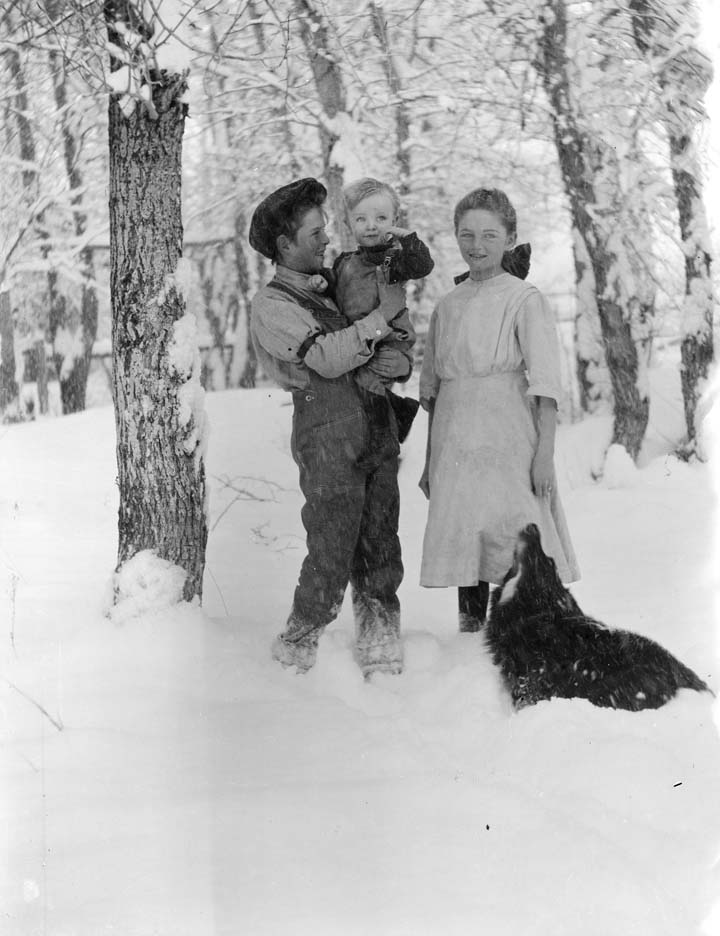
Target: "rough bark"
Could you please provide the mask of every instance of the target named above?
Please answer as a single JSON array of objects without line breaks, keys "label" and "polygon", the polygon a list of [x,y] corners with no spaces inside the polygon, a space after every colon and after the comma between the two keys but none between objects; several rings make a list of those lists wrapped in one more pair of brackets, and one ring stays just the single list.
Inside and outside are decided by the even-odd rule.
[{"label": "rough bark", "polygon": [[559,158],[561,173],[573,223],[587,250],[596,284],[596,295],[602,338],[614,398],[614,417],[612,442],[623,446],[633,458],[637,458],[648,422],[650,400],[639,392],[639,362],[631,325],[631,314],[624,302],[617,283],[610,275],[618,259],[608,244],[608,235],[598,219],[599,213],[592,209],[601,207],[594,181],[604,177],[604,147],[581,124],[576,116],[571,98],[567,52],[567,14],[565,0],[548,0],[543,21],[539,56],[536,62],[550,105],[554,140]]},{"label": "rough bark", "polygon": [[146,548],[186,570],[185,599],[201,596],[207,534],[205,507],[205,470],[197,435],[203,428],[181,418],[179,395],[188,377],[174,370],[168,355],[174,333],[174,325],[185,313],[184,298],[172,279],[182,254],[181,185],[181,148],[187,106],[179,101],[186,85],[181,77],[154,72],[151,108],[137,104],[129,117],[124,115],[114,94],[109,104],[111,297],[113,357],[113,390],[117,435],[118,480],[120,493],[118,566]]}]

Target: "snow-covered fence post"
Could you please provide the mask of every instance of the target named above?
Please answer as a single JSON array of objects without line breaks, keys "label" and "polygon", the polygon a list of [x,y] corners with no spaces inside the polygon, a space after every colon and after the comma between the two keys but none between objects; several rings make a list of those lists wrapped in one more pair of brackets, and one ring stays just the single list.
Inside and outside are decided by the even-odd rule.
[{"label": "snow-covered fence post", "polygon": [[[186,83],[184,67],[178,67],[171,54],[172,34],[167,34],[161,51],[155,37],[156,24],[144,18],[142,0],[106,0],[104,8],[111,58],[109,117],[111,298],[113,355],[113,395],[116,415],[118,478],[120,493],[118,567],[145,548],[186,570],[184,599],[201,596],[207,536],[206,483],[204,462],[205,420],[195,317],[186,312],[185,295],[189,265],[182,259],[181,180],[181,150],[187,106],[185,102]],[[175,3],[163,4],[163,29],[167,30]]]}]

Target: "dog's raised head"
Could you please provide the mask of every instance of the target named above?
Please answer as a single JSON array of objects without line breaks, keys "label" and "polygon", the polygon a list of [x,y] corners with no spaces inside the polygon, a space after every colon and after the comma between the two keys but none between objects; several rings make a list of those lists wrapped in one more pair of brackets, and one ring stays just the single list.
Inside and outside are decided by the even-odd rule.
[{"label": "dog's raised head", "polygon": [[521,600],[524,604],[536,606],[538,610],[547,609],[563,602],[567,593],[559,578],[554,560],[545,554],[542,547],[540,531],[536,524],[530,523],[520,531],[514,551],[513,564],[501,584],[498,604],[503,605],[515,598]]}]

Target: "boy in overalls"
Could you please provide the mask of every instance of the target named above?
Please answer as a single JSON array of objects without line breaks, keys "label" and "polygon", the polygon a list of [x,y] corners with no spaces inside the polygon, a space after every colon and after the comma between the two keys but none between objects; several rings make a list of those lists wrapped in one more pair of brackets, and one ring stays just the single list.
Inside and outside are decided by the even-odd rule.
[{"label": "boy in overalls", "polygon": [[322,271],[327,239],[323,206],[328,192],[316,179],[302,179],[274,191],[255,209],[250,228],[250,245],[276,264],[275,276],[252,299],[251,331],[260,362],[268,375],[293,394],[294,412],[291,445],[305,499],[301,514],[307,535],[307,548],[286,627],[273,643],[272,654],[281,663],[303,673],[315,664],[319,635],[338,614],[348,582],[352,584],[356,631],[356,658],[366,677],[377,671],[399,673],[402,668],[398,590],[403,574],[398,529],[399,512],[397,427],[394,421],[384,429],[391,437],[380,460],[367,457],[369,440],[377,438],[372,412],[363,407],[352,371],[373,359],[374,370],[389,380],[406,377],[411,365],[406,356],[391,347],[375,347],[392,332],[391,321],[404,310],[395,295],[387,297],[383,282],[379,282],[380,305],[367,316],[350,325],[330,297],[313,290],[310,279]]}]

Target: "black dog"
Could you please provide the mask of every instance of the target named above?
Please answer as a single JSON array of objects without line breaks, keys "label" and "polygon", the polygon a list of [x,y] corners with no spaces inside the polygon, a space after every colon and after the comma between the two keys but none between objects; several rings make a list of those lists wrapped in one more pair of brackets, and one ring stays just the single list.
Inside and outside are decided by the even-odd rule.
[{"label": "black dog", "polygon": [[584,698],[596,705],[635,711],[660,707],[674,697],[680,688],[711,691],[696,674],[653,640],[630,632],[611,629],[584,614],[572,596],[559,579],[554,560],[543,553],[538,527],[531,523],[521,531],[515,551],[514,562],[500,586],[493,591],[488,622],[485,629],[487,645],[517,708],[552,698]]}]

